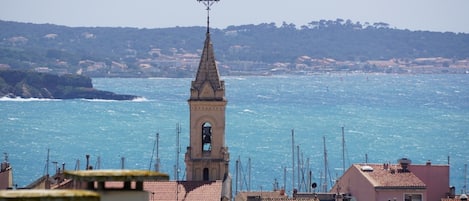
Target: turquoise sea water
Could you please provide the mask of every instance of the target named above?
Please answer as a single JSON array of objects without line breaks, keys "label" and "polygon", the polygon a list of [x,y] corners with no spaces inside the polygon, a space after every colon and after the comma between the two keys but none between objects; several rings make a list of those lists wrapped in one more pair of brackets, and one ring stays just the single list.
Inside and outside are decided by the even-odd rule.
[{"label": "turquoise sea water", "polygon": [[[226,113],[226,143],[231,154],[230,173],[235,177],[235,162],[239,157],[247,178],[248,157],[252,160],[251,189],[271,190],[275,178],[282,187],[285,167],[287,191],[291,190],[292,155],[291,130],[295,130],[295,140],[305,164],[308,158],[314,181],[320,183],[324,172],[323,135],[326,139],[329,173],[333,179],[342,174],[342,141],[341,126],[345,127],[346,153],[346,167],[352,164],[365,162],[367,156],[369,163],[395,163],[399,158],[408,157],[416,164],[423,164],[429,159],[434,164],[447,164],[449,158],[451,175],[450,182],[459,192],[464,186],[464,164],[469,163],[469,75],[394,75],[372,74],[333,74],[329,75],[269,77],[224,77],[228,102]],[[67,169],[75,169],[80,159],[80,170],[85,167],[85,154],[91,154],[91,165],[96,167],[99,156],[101,169],[120,169],[121,157],[125,157],[125,167],[135,169],[149,169],[156,132],[160,133],[160,145],[161,171],[169,173],[173,180],[176,155],[176,123],[182,125],[180,156],[181,171],[180,180],[184,177],[184,154],[188,141],[189,109],[187,104],[191,79],[137,79],[101,78],[93,80],[95,88],[120,93],[138,95],[145,98],[135,101],[65,100],[42,100],[0,99],[0,151],[8,153],[10,162],[14,169],[14,182],[20,187],[27,185],[45,173],[47,149],[50,149],[50,172],[55,172],[52,162],[65,163]]]}]

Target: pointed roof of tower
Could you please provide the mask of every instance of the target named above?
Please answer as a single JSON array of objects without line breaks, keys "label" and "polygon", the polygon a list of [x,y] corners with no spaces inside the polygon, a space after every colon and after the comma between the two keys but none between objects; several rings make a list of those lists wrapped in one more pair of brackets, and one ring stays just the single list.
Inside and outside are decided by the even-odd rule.
[{"label": "pointed roof of tower", "polygon": [[206,38],[201,58],[195,80],[194,87],[200,87],[205,81],[209,81],[213,89],[217,89],[221,86],[219,73],[218,70],[215,59],[213,47],[210,37],[210,33],[208,31],[206,34]]},{"label": "pointed roof of tower", "polygon": [[191,100],[225,100],[224,85],[224,81],[221,80],[215,58],[214,53],[213,46],[210,38],[210,34],[208,30],[207,30],[205,42],[200,61],[198,70],[194,81],[192,81],[191,92]]}]

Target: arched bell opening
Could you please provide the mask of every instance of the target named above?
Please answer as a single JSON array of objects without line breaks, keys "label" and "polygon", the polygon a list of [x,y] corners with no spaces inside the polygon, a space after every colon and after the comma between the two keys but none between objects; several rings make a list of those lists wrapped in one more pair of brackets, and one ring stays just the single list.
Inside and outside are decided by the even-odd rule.
[{"label": "arched bell opening", "polygon": [[202,126],[202,151],[211,151],[212,145],[212,126],[209,122],[205,122]]}]

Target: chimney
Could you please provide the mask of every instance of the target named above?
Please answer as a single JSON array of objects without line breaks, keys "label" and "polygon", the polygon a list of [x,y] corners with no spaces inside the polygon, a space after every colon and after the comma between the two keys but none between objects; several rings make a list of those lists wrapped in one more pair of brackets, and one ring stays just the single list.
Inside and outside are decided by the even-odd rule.
[{"label": "chimney", "polygon": [[402,158],[398,160],[398,162],[402,168],[402,171],[400,172],[409,172],[408,167],[411,163],[411,160],[406,158]]}]

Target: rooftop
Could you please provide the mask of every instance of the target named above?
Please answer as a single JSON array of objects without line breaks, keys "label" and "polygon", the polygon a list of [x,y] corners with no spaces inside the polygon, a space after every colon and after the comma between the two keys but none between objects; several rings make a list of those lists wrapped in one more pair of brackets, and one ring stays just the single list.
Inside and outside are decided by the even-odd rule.
[{"label": "rooftop", "polygon": [[170,181],[168,182],[144,182],[144,190],[150,192],[150,200],[153,196],[155,200],[166,201],[182,200],[187,201],[196,200],[213,201],[220,201],[222,194],[222,186],[223,182],[221,181],[206,182],[202,181]]},{"label": "rooftop", "polygon": [[91,198],[98,198],[95,200],[99,200],[100,194],[92,191],[80,190],[0,190],[0,197],[3,198],[13,198],[17,199],[22,198],[46,198],[44,197],[53,198],[78,197],[82,197],[82,198],[86,197]]},{"label": "rooftop", "polygon": [[143,170],[84,170],[82,171],[64,171],[66,177],[71,178],[78,181],[140,181],[169,180],[169,176],[167,174],[158,172]]},{"label": "rooftop", "polygon": [[405,172],[399,171],[401,167],[398,165],[390,165],[386,167],[382,164],[354,164],[353,167],[360,171],[363,176],[376,188],[410,188],[425,189],[426,187],[425,183],[421,180],[415,175],[411,172]]},{"label": "rooftop", "polygon": [[[221,197],[222,193],[222,181],[158,181],[147,181],[143,183],[143,190],[144,190],[150,193],[149,200],[170,201],[180,200],[189,201],[193,200],[196,201],[202,200],[207,201],[219,201]],[[121,182],[106,182],[106,188],[123,188],[123,183]]]}]

